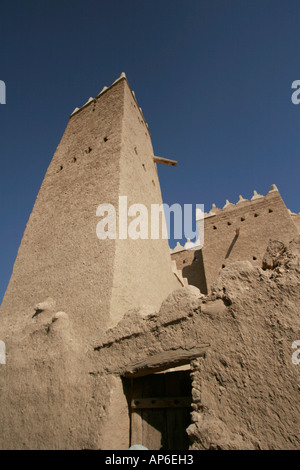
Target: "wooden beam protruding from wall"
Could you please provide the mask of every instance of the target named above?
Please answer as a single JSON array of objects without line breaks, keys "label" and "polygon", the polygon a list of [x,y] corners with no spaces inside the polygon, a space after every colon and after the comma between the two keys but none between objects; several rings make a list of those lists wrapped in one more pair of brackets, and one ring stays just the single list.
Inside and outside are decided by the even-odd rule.
[{"label": "wooden beam protruding from wall", "polygon": [[177,166],[177,161],[169,159],[164,158],[162,157],[154,156],[154,158],[153,158],[155,163],[159,163],[168,165],[173,166]]}]

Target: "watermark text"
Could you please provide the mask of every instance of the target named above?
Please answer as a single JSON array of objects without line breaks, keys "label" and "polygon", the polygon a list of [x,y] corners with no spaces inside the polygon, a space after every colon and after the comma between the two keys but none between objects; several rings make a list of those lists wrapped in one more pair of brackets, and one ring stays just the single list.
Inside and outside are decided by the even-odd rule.
[{"label": "watermark text", "polygon": [[0,104],[6,104],[6,86],[4,81],[0,80]]},{"label": "watermark text", "polygon": [[295,365],[299,365],[300,363],[300,340],[297,340],[292,343],[292,349],[296,349],[296,350],[292,355],[292,363]]},{"label": "watermark text", "polygon": [[4,342],[2,341],[0,341],[0,364],[5,365],[6,363],[6,346]]},{"label": "watermark text", "polygon": [[291,97],[291,100],[293,104],[298,105],[300,102],[300,80],[296,80],[294,81],[293,82],[291,88],[296,90],[292,93]]},{"label": "watermark text", "polygon": [[174,239],[180,240],[184,237],[191,240],[195,239],[200,249],[203,245],[204,239],[204,218],[198,217],[196,222],[195,212],[204,214],[204,204],[185,204],[181,205],[177,203],[170,206],[167,204],[152,204],[147,206],[143,204],[137,203],[128,206],[128,200],[127,196],[119,196],[118,208],[108,203],[100,204],[96,211],[96,216],[101,218],[97,225],[96,230],[97,237],[102,240],[109,239],[125,239],[129,238],[134,240],[141,239],[170,239],[172,235]]}]

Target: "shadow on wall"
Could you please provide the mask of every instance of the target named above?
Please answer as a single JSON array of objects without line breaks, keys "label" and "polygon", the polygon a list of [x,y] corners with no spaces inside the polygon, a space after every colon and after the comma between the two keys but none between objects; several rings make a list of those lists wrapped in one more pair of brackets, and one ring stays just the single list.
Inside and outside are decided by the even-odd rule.
[{"label": "shadow on wall", "polygon": [[225,259],[228,259],[235,244],[238,238],[239,234],[240,233],[236,233],[236,234],[233,239],[231,243],[225,256]]},{"label": "shadow on wall", "polygon": [[202,293],[206,295],[208,293],[204,266],[203,255],[202,250],[196,250],[194,253],[194,257],[192,262],[190,265],[183,267],[182,272],[183,277],[188,279],[189,284],[197,287]]}]

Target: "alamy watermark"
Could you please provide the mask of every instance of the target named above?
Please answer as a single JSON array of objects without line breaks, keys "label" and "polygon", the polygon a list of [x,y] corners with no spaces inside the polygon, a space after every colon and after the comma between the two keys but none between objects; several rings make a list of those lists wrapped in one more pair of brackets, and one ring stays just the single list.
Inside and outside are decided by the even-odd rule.
[{"label": "alamy watermark", "polygon": [[298,105],[300,102],[300,80],[296,80],[292,82],[291,88],[297,90],[293,92],[291,96],[291,100],[293,104]]},{"label": "alamy watermark", "polygon": [[5,365],[6,363],[6,346],[4,342],[2,341],[0,341],[0,364]]},{"label": "alamy watermark", "polygon": [[296,350],[292,355],[292,363],[295,365],[299,365],[300,363],[300,340],[295,340],[292,344],[292,349],[296,349]]},{"label": "alamy watermark", "polygon": [[[167,204],[151,204],[149,209],[146,205],[138,203],[128,206],[128,200],[127,196],[119,196],[118,206],[116,209],[113,204],[104,203],[99,205],[96,212],[96,216],[101,218],[97,225],[96,230],[97,237],[102,240],[109,239],[125,239],[129,238],[134,240],[141,239],[170,239],[171,236],[179,240],[183,238],[183,235],[190,240],[196,240],[197,247],[202,248],[204,240],[204,216],[204,204],[185,204],[181,205],[177,203],[170,206]],[[195,207],[197,215],[197,222],[196,224]],[[192,228],[195,224],[195,230]]]},{"label": "alamy watermark", "polygon": [[0,104],[6,104],[6,86],[4,81],[0,80]]}]

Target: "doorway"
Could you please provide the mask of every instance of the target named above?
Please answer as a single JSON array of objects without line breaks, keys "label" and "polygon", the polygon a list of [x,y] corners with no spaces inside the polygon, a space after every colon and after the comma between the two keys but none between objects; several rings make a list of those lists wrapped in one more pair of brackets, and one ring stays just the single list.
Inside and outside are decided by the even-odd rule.
[{"label": "doorway", "polygon": [[145,446],[150,450],[187,450],[189,446],[188,436],[185,429],[190,425],[190,417],[192,397],[191,396],[191,383],[189,370],[151,374],[143,377],[131,379],[129,390],[130,432],[130,445],[137,444],[141,444]]}]

